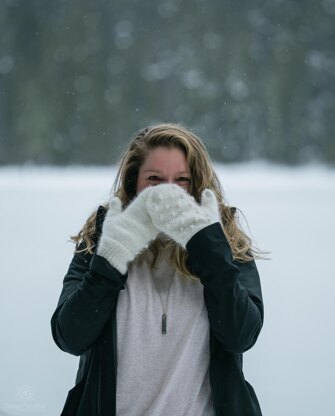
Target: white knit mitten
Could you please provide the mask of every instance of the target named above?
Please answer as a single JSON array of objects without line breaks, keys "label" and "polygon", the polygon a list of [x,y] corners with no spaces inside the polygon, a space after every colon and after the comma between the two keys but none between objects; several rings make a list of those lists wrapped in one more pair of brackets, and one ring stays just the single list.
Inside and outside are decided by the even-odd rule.
[{"label": "white knit mitten", "polygon": [[102,232],[97,249],[97,254],[107,259],[109,263],[123,274],[126,274],[128,263],[134,259],[138,253],[148,246],[148,243],[157,237],[159,231],[152,223],[152,221],[146,209],[146,202],[151,188],[147,188],[136,197],[127,207],[123,212],[122,209],[122,203],[118,197],[113,197],[110,202],[110,205],[103,223]]},{"label": "white knit mitten", "polygon": [[194,199],[194,198],[179,186],[174,184],[161,184],[152,188],[147,200],[147,209],[155,226],[185,248],[187,243],[197,232],[210,225],[221,221],[217,199],[214,194],[210,189],[206,189],[202,192],[200,205]]}]

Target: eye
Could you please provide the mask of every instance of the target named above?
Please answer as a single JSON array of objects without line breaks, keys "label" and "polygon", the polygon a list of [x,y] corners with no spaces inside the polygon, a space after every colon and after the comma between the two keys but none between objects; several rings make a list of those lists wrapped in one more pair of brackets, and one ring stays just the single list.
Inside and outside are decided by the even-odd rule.
[{"label": "eye", "polygon": [[178,179],[177,177],[177,182],[188,184],[191,182],[191,179],[187,177],[179,177]]},{"label": "eye", "polygon": [[153,181],[161,181],[161,178],[157,176],[153,175],[152,175],[148,177],[148,180]]}]

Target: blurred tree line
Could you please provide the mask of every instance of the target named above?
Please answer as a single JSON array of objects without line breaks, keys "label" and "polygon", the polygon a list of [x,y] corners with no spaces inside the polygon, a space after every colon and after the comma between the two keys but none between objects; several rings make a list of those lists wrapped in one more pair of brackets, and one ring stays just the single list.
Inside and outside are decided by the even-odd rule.
[{"label": "blurred tree line", "polygon": [[273,0],[269,1],[225,0],[20,0],[2,0],[0,6],[0,164],[32,163],[41,164],[109,164],[115,162],[132,134],[140,128],[156,122],[179,122],[189,127],[204,139],[213,158],[225,162],[250,160],[257,158],[283,163],[296,164],[315,160],[331,164],[335,162],[334,118],[335,98],[335,23],[335,0]]}]

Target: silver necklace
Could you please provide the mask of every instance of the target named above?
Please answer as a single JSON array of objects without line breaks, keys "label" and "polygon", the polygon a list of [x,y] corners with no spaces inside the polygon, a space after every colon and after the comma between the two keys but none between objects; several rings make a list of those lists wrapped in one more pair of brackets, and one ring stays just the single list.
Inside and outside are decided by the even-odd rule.
[{"label": "silver necklace", "polygon": [[159,296],[163,314],[162,312],[161,328],[161,332],[164,336],[167,332],[167,309],[170,292],[175,276],[175,272],[171,280],[166,299],[165,298],[165,303],[163,303],[161,294],[157,287],[155,282],[155,278],[151,275],[153,282],[154,287],[157,292]]}]

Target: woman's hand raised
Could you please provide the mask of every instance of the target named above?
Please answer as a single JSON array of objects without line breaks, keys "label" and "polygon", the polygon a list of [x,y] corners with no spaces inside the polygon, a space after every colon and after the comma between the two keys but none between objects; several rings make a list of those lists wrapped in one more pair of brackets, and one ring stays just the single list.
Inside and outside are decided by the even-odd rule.
[{"label": "woman's hand raised", "polygon": [[149,243],[157,237],[159,230],[154,226],[146,208],[146,203],[151,190],[148,188],[143,191],[122,211],[122,205],[121,200],[117,197],[112,197],[110,203],[102,228],[102,232],[97,249],[97,254],[107,259],[109,263],[123,274],[126,274],[128,263],[134,259],[138,253],[148,246]]},{"label": "woman's hand raised", "polygon": [[194,198],[179,186],[174,184],[162,184],[151,188],[151,191],[146,201],[147,210],[155,226],[185,248],[187,243],[197,232],[206,227],[217,222],[221,222],[217,199],[215,195],[210,189],[206,189],[202,192],[200,205],[194,199]]}]

